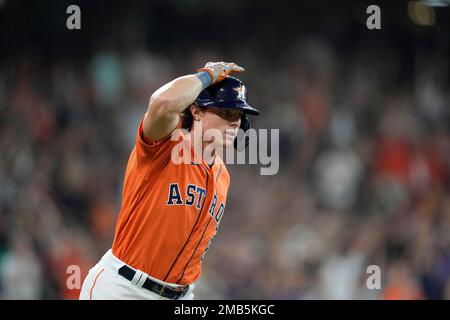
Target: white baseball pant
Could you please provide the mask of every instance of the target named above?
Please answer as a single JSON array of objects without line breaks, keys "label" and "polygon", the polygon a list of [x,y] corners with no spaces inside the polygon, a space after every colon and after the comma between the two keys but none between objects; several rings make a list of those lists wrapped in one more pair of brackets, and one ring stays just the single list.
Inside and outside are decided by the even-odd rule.
[{"label": "white baseball pant", "polygon": [[[149,276],[139,270],[134,269],[137,271],[136,275],[132,281],[130,281],[119,275],[118,269],[126,264],[113,255],[110,248],[101,259],[89,272],[83,283],[79,299],[82,300],[170,300],[156,293],[142,287],[143,281],[138,282],[133,280],[136,279],[146,279],[140,275],[148,276],[152,280],[168,287],[177,288],[179,285],[164,282]],[[185,296],[178,299],[181,300],[193,300],[194,296],[193,292],[195,285],[191,284]]]}]

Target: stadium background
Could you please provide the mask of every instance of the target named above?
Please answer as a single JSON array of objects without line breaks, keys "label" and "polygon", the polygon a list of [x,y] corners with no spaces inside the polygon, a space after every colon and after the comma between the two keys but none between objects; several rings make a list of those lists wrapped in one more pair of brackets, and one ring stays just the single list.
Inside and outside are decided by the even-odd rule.
[{"label": "stadium background", "polygon": [[[204,263],[204,270],[195,295],[199,299],[450,299],[450,223],[449,48],[450,20],[449,7],[429,8],[403,1],[302,1],[302,5],[278,1],[148,1],[111,2],[107,1],[0,1],[0,299],[74,299],[80,291],[66,288],[68,265],[79,265],[84,274],[110,246],[120,202],[123,173],[140,118],[145,111],[149,96],[156,88],[178,76],[191,73],[208,61],[233,61],[247,68],[241,77],[248,89],[250,103],[262,109],[262,115],[254,120],[256,128],[280,128],[280,172],[274,176],[259,176],[259,166],[229,166],[232,179],[225,216]],[[68,31],[66,8],[70,3],[81,6],[81,31]],[[381,30],[366,29],[366,7],[377,3],[381,9]],[[375,264],[381,267],[381,290],[366,289],[366,267]]]}]

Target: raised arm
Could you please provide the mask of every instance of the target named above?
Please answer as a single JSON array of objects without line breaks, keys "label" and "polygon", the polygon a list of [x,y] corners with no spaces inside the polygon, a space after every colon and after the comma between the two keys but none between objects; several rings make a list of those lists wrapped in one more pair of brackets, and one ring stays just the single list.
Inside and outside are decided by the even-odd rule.
[{"label": "raised arm", "polygon": [[244,69],[233,63],[218,62],[214,63],[208,62],[204,68],[199,69],[197,74],[182,76],[166,84],[153,93],[150,99],[147,111],[144,117],[143,126],[143,133],[146,138],[153,141],[157,141],[170,133],[176,128],[178,121],[178,116],[185,108],[193,103],[203,89],[214,83],[221,81],[230,73],[244,71]]}]

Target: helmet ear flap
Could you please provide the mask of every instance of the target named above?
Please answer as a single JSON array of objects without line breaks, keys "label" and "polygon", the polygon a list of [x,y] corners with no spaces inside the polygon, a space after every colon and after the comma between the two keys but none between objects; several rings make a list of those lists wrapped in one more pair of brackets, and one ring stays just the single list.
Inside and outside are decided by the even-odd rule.
[{"label": "helmet ear flap", "polygon": [[[234,140],[234,146],[235,150],[241,151],[247,148],[249,143],[249,138],[247,135],[242,135],[238,134]],[[243,130],[245,134],[247,130],[251,128],[251,123],[246,114],[242,114],[241,121],[240,128],[238,128]]]}]

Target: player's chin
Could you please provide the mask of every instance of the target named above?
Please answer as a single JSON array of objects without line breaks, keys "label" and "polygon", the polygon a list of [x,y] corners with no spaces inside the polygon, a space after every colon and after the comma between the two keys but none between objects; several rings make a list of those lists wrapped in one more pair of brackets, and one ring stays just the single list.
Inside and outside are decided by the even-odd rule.
[{"label": "player's chin", "polygon": [[223,139],[223,146],[225,147],[229,147],[233,146],[236,136],[235,134],[227,133],[226,133]]},{"label": "player's chin", "polygon": [[232,147],[234,142],[234,138],[233,140],[227,139],[225,139],[223,143],[223,147],[226,148]]}]

